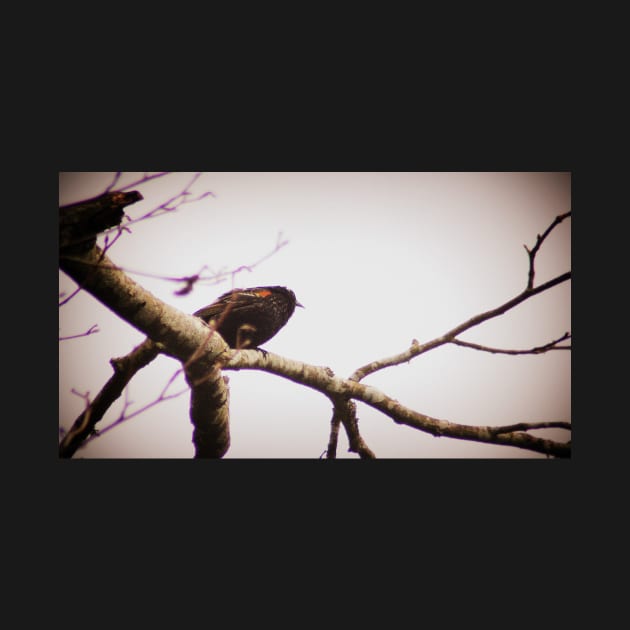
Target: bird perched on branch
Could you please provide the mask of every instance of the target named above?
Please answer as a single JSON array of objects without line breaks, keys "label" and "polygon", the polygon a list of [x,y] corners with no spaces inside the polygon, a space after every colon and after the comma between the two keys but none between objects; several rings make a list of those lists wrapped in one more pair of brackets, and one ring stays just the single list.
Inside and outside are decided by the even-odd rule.
[{"label": "bird perched on branch", "polygon": [[195,312],[194,315],[214,327],[232,349],[257,348],[270,339],[284,326],[292,315],[296,306],[304,308],[297,300],[292,290],[280,286],[264,286],[245,289],[235,289],[224,294],[211,304]]}]

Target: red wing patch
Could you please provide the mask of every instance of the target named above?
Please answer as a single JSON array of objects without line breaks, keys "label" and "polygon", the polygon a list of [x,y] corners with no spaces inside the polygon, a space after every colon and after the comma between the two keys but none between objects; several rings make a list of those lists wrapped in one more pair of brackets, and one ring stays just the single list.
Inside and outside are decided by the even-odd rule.
[{"label": "red wing patch", "polygon": [[262,297],[264,298],[269,296],[270,294],[271,296],[271,291],[267,290],[259,290],[261,291],[256,291],[255,293],[258,297]]}]

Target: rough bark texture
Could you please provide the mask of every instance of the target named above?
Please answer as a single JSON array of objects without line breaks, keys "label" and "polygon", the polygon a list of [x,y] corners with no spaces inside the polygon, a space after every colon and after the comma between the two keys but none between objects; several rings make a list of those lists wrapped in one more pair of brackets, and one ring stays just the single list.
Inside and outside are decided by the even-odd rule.
[{"label": "rough bark texture", "polygon": [[[196,410],[194,419],[195,429],[193,439],[198,457],[219,457],[224,454],[229,444],[229,416],[227,388],[216,368],[216,360],[228,347],[218,334],[214,333],[200,320],[162,302],[135,282],[113,264],[96,246],[87,251],[60,258],[60,268],[87,291],[122,318],[155,342],[159,342],[161,351],[181,361],[187,374],[195,382],[203,382],[195,387],[191,407]],[[199,410],[203,402],[209,404],[202,414]],[[213,438],[217,440],[216,447],[211,447],[210,442]]]},{"label": "rough bark texture", "polygon": [[[570,442],[563,443],[536,437],[521,431],[502,432],[512,427],[473,426],[460,424],[434,418],[407,408],[374,387],[365,385],[350,379],[344,379],[332,375],[329,369],[306,364],[269,353],[262,359],[256,351],[230,351],[226,356],[230,357],[223,369],[259,369],[279,375],[312,388],[334,398],[359,400],[383,413],[399,424],[407,425],[438,437],[446,437],[511,446],[558,457],[570,457],[571,449]],[[528,428],[535,428],[535,423],[528,423]]]},{"label": "rough bark texture", "polygon": [[228,451],[230,444],[229,419],[229,390],[227,386],[227,377],[222,376],[220,369],[215,368],[206,374],[199,374],[201,381],[196,380],[195,376],[196,370],[188,370],[186,377],[191,388],[190,411],[190,419],[194,427],[193,434],[193,442],[195,446],[195,458],[220,458]]},{"label": "rough bark texture", "polygon": [[138,191],[126,192],[114,192],[105,194],[95,198],[78,203],[61,207],[59,213],[59,246],[62,253],[76,253],[90,249],[96,242],[96,235],[120,223],[124,215],[124,207],[144,199]]}]

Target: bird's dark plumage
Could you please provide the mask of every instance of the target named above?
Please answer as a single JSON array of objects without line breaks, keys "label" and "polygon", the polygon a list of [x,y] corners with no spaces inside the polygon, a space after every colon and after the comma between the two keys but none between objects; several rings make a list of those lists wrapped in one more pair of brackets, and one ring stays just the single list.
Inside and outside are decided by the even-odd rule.
[{"label": "bird's dark plumage", "polygon": [[224,294],[211,304],[195,312],[195,316],[199,317],[209,324],[211,323],[231,348],[256,348],[270,339],[284,326],[292,315],[296,306],[301,306],[292,290],[279,286],[265,286],[245,289],[235,289]]}]

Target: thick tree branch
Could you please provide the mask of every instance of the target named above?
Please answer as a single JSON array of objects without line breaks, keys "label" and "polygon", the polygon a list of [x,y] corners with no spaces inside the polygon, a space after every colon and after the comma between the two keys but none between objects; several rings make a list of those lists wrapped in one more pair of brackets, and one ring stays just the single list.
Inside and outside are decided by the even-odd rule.
[{"label": "thick tree branch", "polygon": [[376,456],[367,445],[359,432],[358,425],[358,420],[356,414],[356,405],[353,401],[346,398],[333,399],[334,403],[333,410],[333,417],[331,421],[331,433],[327,453],[327,458],[332,459],[336,458],[336,452],[338,428],[340,423],[344,425],[349,441],[349,451],[357,453],[361,459],[372,459]]},{"label": "thick tree branch", "polygon": [[186,379],[191,388],[190,411],[190,418],[194,427],[193,434],[193,443],[195,447],[195,458],[220,458],[228,451],[230,444],[229,419],[229,390],[227,386],[227,377],[223,377],[220,370],[216,366],[205,374],[198,368],[199,364],[195,362],[186,369]]},{"label": "thick tree branch", "polygon": [[78,252],[92,247],[96,242],[96,236],[100,233],[115,225],[119,225],[124,215],[124,208],[143,199],[142,195],[138,191],[126,192],[109,192],[98,197],[75,204],[64,206],[59,209],[59,242],[60,252],[66,254]]},{"label": "thick tree branch", "polygon": [[454,438],[516,447],[559,457],[570,457],[570,443],[563,443],[534,437],[522,432],[496,432],[496,427],[463,425],[434,418],[407,408],[374,387],[368,386],[351,379],[344,379],[331,375],[329,369],[310,365],[268,353],[264,356],[254,350],[230,350],[222,358],[223,369],[258,369],[278,375],[321,392],[331,398],[338,397],[359,400],[385,414],[397,423],[406,425],[438,437],[442,436]]},{"label": "thick tree branch", "polygon": [[[211,374],[216,360],[228,347],[218,334],[214,334],[200,319],[182,312],[159,300],[151,293],[136,283],[110,261],[96,246],[85,253],[60,257],[60,268],[85,289],[124,320],[159,344],[162,352],[181,361],[186,369],[186,374],[197,380],[199,374]],[[226,386],[223,379],[215,377],[200,385],[200,392],[192,392],[196,400],[201,399],[213,401],[220,406],[203,414],[196,414],[193,420],[200,443],[196,444],[198,457],[208,452],[208,435],[219,435],[215,426],[206,430],[204,423],[222,424],[224,431],[223,444],[229,443],[227,422],[228,414]],[[81,431],[74,433],[72,438],[74,451],[78,445],[73,441],[85,436],[91,422],[80,423]],[[68,454],[73,450],[66,445]],[[120,389],[119,382],[114,389]]]},{"label": "thick tree branch", "polygon": [[329,441],[326,451],[322,455],[326,454],[326,459],[336,459],[339,429],[341,423],[341,413],[336,404],[333,407],[333,414],[331,422]]},{"label": "thick tree branch", "polygon": [[528,423],[522,422],[504,426],[494,427],[492,428],[492,432],[496,435],[503,433],[511,433],[517,431],[523,431],[544,429],[553,428],[562,428],[571,431],[571,423],[564,421],[543,421],[545,422]]},{"label": "thick tree branch", "polygon": [[70,257],[60,256],[60,268],[76,282],[112,311],[135,328],[163,346],[162,351],[184,363],[202,345],[208,342],[208,348],[215,357],[228,348],[219,335],[214,335],[208,340],[208,328],[200,319],[185,313],[163,302],[130,278],[96,247],[83,254]]},{"label": "thick tree branch", "polygon": [[[134,282],[119,268],[115,266],[95,244],[97,234],[122,221],[124,206],[142,199],[139,192],[110,192],[120,179],[122,173],[117,173],[105,193],[91,200],[60,208],[60,268],[85,289],[133,326],[149,336],[146,341],[117,365],[113,362],[115,372],[95,399],[76,420],[60,444],[60,457],[71,457],[90,435],[94,435],[95,427],[110,406],[121,394],[135,372],[148,363],[161,351],[182,361],[191,390],[191,420],[194,426],[193,439],[197,457],[221,457],[229,448],[229,414],[227,382],[216,369],[208,369],[213,363],[208,357],[208,342],[214,335],[215,357],[227,347],[219,335],[215,335],[196,318],[192,318],[196,326],[204,326],[204,337],[195,348],[190,342],[191,338],[179,311],[164,305]],[[176,209],[182,204],[197,201],[213,193],[207,192],[193,198],[190,189],[202,173],[196,173],[184,190],[136,220],[144,220]],[[279,236],[275,249],[253,265],[256,265],[286,244]],[[185,291],[202,278],[198,275],[186,279]],[[135,185],[166,174],[161,173],[151,176],[146,176]],[[124,362],[127,369],[120,368]]]}]

